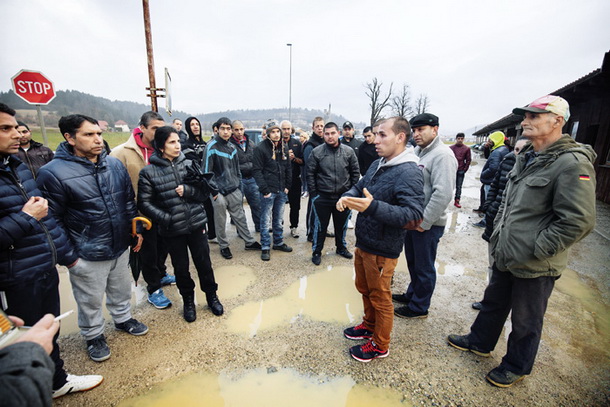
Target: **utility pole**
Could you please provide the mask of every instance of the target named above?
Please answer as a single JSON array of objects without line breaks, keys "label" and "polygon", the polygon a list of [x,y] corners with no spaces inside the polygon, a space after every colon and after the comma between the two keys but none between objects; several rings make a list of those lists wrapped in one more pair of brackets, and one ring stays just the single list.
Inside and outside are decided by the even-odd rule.
[{"label": "utility pole", "polygon": [[158,112],[157,99],[157,92],[155,79],[153,50],[152,41],[152,36],[150,24],[149,0],[143,0],[143,10],[144,20],[145,36],[147,53],[147,57],[149,81],[149,88],[145,88],[151,93],[147,95],[151,98],[151,110],[157,112]]},{"label": "utility pole", "polygon": [[291,121],[291,93],[292,73],[292,45],[293,44],[290,43],[286,44],[289,47],[290,51],[290,56],[289,75],[289,121]]}]

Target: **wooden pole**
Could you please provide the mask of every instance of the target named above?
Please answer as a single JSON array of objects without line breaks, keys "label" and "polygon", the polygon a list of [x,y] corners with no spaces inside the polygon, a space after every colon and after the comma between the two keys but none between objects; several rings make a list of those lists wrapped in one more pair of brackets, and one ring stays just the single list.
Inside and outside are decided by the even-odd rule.
[{"label": "wooden pole", "polygon": [[143,9],[144,21],[145,35],[147,54],[148,71],[150,88],[151,108],[152,111],[158,112],[156,86],[154,68],[154,61],[152,41],[152,36],[150,24],[149,1],[147,0],[143,0]]}]

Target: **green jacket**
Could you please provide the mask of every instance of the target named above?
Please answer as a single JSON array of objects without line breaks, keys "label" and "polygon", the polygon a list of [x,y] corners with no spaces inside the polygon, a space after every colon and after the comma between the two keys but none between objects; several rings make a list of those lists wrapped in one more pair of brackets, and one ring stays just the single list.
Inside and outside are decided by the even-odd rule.
[{"label": "green jacket", "polygon": [[592,164],[597,156],[590,146],[577,143],[565,133],[560,139],[534,157],[526,167],[527,161],[534,153],[530,144],[518,156],[512,171],[508,175],[508,181],[500,207],[494,223],[494,229],[490,242],[492,246],[492,255],[499,270],[508,271],[518,278],[533,278],[545,276],[560,276],[567,263],[568,248],[583,238],[595,227],[595,172]]}]

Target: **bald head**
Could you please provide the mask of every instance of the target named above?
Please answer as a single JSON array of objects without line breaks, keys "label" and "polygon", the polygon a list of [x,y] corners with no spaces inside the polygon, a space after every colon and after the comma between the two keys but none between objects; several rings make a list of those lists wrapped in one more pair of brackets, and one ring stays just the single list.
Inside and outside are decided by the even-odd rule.
[{"label": "bald head", "polygon": [[286,120],[285,120],[280,123],[282,138],[286,140],[290,139],[292,132],[292,125],[290,121]]}]

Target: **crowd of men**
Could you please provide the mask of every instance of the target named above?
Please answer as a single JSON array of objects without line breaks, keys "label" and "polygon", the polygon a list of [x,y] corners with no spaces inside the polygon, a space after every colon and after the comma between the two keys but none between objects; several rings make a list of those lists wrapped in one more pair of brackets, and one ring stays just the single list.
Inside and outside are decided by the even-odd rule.
[{"label": "crowd of men", "polygon": [[[311,138],[302,144],[289,121],[268,120],[262,141],[255,145],[245,134],[243,122],[222,117],[213,124],[213,137],[205,141],[201,123],[195,116],[172,122],[180,138],[181,153],[198,164],[203,174],[214,180],[217,191],[205,204],[208,240],[218,243],[222,258],[232,259],[227,229],[233,223],[247,250],[260,251],[260,260],[271,261],[271,251],[294,252],[284,237],[284,209],[288,202],[290,236],[298,239],[301,198],[308,197],[305,233],[311,245],[311,262],[320,266],[326,237],[335,237],[335,254],[354,261],[356,289],[363,295],[364,315],[362,323],[344,330],[345,338],[367,342],[348,349],[353,358],[364,363],[388,356],[394,316],[414,320],[428,317],[436,281],[435,261],[438,245],[445,229],[447,208],[452,201],[460,209],[461,186],[472,159],[460,133],[451,149],[439,137],[439,117],[425,112],[410,119],[395,117],[382,120],[363,130],[364,142],[356,138],[353,124],[348,121],[341,127],[318,116],[313,120]],[[130,236],[131,222],[138,214],[136,203],[139,173],[154,153],[154,133],[166,123],[156,112],[146,112],[127,141],[107,153],[97,120],[77,113],[60,118],[59,129],[65,139],[54,152],[32,140],[28,126],[15,120],[15,111],[0,103],[0,295],[3,310],[31,326],[40,321],[46,342],[37,340],[51,356],[52,386],[49,398],[99,386],[103,377],[66,374],[57,343],[57,329],[44,314],[59,315],[59,302],[57,264],[66,265],[78,308],[78,322],[90,358],[99,363],[112,356],[104,335],[103,297],[116,329],[135,336],[146,335],[149,327],[131,316],[131,292],[130,253],[139,253],[150,304],[161,310],[172,305],[162,288],[176,281],[166,270],[167,250],[153,223],[150,229],[139,227],[135,236]],[[512,112],[523,116],[523,136],[529,141],[518,155],[510,154],[510,167],[503,163],[505,138],[495,133],[489,137],[493,152],[481,178],[485,185],[494,185],[494,210],[487,238],[490,243],[491,280],[479,305],[480,311],[468,335],[449,335],[449,345],[486,357],[494,349],[507,316],[512,311],[512,331],[508,339],[508,351],[501,364],[485,377],[498,387],[509,387],[531,372],[538,347],[548,298],[567,261],[567,248],[591,232],[595,219],[594,151],[560,132],[570,114],[566,100],[550,95]],[[411,280],[403,293],[391,295],[391,283],[398,257],[404,251]],[[355,253],[351,252],[345,237],[355,212]],[[248,203],[255,231],[250,230],[244,208],[244,197]],[[207,301],[214,315],[223,315],[221,303]],[[334,233],[327,230],[332,217]]]}]

